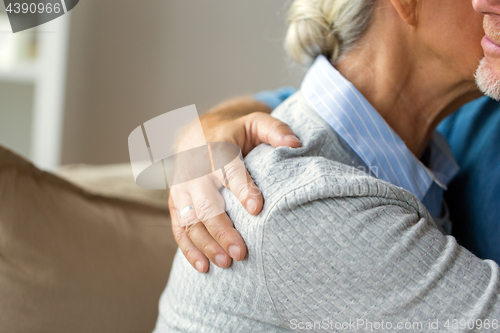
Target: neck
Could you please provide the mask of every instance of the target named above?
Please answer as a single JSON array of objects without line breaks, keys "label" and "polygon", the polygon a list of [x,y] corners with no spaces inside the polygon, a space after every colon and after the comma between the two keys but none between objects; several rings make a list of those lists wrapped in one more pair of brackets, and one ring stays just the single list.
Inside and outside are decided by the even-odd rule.
[{"label": "neck", "polygon": [[473,76],[464,80],[454,77],[451,70],[439,62],[420,62],[410,53],[404,51],[413,49],[409,47],[403,47],[397,43],[398,39],[388,36],[381,42],[382,37],[378,36],[378,43],[361,42],[358,47],[342,57],[335,65],[339,72],[361,92],[405,143],[412,153],[420,158],[424,152],[435,129],[441,120],[456,110],[462,105],[480,96],[474,84]]}]

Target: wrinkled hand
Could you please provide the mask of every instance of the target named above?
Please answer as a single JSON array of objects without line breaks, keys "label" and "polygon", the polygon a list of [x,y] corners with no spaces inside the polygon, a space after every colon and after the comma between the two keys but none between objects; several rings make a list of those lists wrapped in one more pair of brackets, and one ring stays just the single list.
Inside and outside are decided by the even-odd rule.
[{"label": "wrinkled hand", "polygon": [[[240,261],[246,256],[247,250],[244,241],[225,212],[224,200],[219,192],[220,186],[225,186],[234,194],[249,213],[253,215],[259,214],[263,207],[263,197],[251,178],[240,156],[225,166],[224,171],[219,170],[197,179],[171,188],[169,207],[171,213],[173,233],[178,245],[192,266],[200,272],[206,272],[210,266],[207,258],[222,269],[231,265],[231,258]],[[207,142],[229,142],[239,146],[244,156],[261,143],[266,143],[276,147],[285,146],[296,148],[302,145],[287,125],[269,115],[270,110],[263,104],[249,99],[237,99],[219,105],[208,113],[200,117],[200,119]],[[189,134],[185,134],[180,141],[181,147],[183,140],[189,140]],[[264,112],[249,112],[263,110]]]}]

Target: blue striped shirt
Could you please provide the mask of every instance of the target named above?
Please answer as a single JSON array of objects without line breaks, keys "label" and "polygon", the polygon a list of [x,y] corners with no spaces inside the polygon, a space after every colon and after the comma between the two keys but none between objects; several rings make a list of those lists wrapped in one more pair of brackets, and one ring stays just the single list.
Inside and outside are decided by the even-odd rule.
[{"label": "blue striped shirt", "polygon": [[343,138],[365,163],[376,177],[410,191],[424,204],[436,221],[441,231],[448,234],[451,230],[451,224],[445,219],[441,219],[443,214],[443,191],[457,173],[459,169],[446,141],[438,132],[434,133],[427,150],[428,166],[424,165],[408,148],[402,140],[360,92],[336,70],[324,56],[319,56],[307,73],[301,85],[302,92],[311,105],[334,130]]}]

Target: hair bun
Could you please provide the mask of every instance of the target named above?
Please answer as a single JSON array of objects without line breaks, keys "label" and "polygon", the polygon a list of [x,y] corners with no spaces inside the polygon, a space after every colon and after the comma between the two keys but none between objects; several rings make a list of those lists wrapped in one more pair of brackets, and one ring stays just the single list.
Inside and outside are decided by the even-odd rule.
[{"label": "hair bun", "polygon": [[288,15],[289,26],[286,38],[286,46],[289,53],[294,60],[300,63],[309,64],[320,54],[328,58],[332,63],[336,62],[341,55],[358,40],[366,29],[371,16],[374,0],[293,0]]}]

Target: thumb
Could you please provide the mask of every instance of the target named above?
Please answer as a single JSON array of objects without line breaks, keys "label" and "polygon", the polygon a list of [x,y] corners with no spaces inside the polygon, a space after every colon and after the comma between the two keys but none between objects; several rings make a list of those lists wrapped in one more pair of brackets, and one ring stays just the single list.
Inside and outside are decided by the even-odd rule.
[{"label": "thumb", "polygon": [[247,132],[250,136],[250,140],[256,146],[262,143],[266,143],[276,148],[277,147],[285,146],[293,148],[301,147],[301,143],[300,141],[288,125],[273,117],[266,113],[260,112],[256,112],[247,116],[245,127],[247,128]]}]

